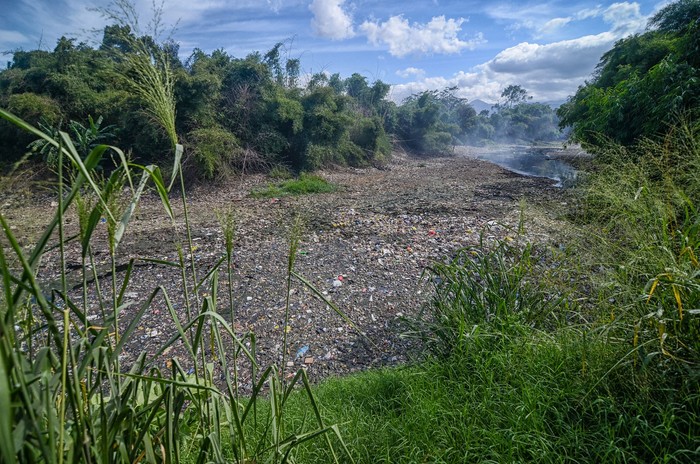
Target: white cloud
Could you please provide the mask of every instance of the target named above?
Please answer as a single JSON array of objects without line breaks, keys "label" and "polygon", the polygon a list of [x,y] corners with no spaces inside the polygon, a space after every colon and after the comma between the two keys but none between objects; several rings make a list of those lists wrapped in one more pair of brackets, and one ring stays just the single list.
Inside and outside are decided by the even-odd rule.
[{"label": "white cloud", "polygon": [[621,2],[623,3],[614,3],[603,12],[603,20],[612,25],[614,33],[621,37],[638,32],[644,31],[647,21],[647,17],[641,14],[639,3]]},{"label": "white cloud", "polygon": [[563,17],[559,18],[555,18],[548,21],[542,26],[539,32],[541,34],[548,34],[553,32],[559,29],[572,21],[574,19],[571,17]]},{"label": "white cloud", "polygon": [[396,71],[396,74],[401,77],[406,78],[410,77],[411,76],[415,76],[419,78],[423,77],[425,74],[425,70],[413,67],[408,67],[408,68],[401,70]]},{"label": "white cloud", "polygon": [[28,40],[28,37],[21,33],[17,31],[11,30],[6,30],[0,29],[0,43],[15,44],[20,44]]},{"label": "white cloud", "polygon": [[616,37],[612,34],[607,32],[596,35],[590,35],[575,39],[561,41],[543,45],[524,42],[504,50],[484,65],[492,72],[502,74],[522,75],[543,70],[552,77],[564,77],[573,78],[590,73],[602,54],[610,48]]},{"label": "white cloud", "polygon": [[343,4],[346,0],[313,0],[308,9],[315,15],[311,22],[312,27],[316,34],[322,37],[334,40],[340,40],[350,38],[355,35],[351,15],[343,9]]},{"label": "white cloud", "polygon": [[399,101],[411,94],[425,90],[457,86],[457,95],[471,100],[478,99],[490,102],[498,101],[502,89],[511,84],[521,85],[538,101],[562,100],[575,92],[577,87],[589,77],[603,53],[611,48],[618,36],[611,32],[605,32],[600,34],[545,44],[540,44],[524,42],[501,51],[492,59],[475,67],[469,72],[461,71],[451,77],[434,77],[420,78],[413,82],[392,86],[392,99]]},{"label": "white cloud", "polygon": [[600,15],[602,11],[601,7],[599,5],[598,7],[580,10],[574,15],[575,19],[580,20],[588,19],[596,17]]},{"label": "white cloud", "polygon": [[400,102],[408,96],[427,90],[442,89],[449,87],[457,87],[455,95],[468,100],[481,99],[488,101],[495,102],[503,87],[499,82],[489,79],[484,72],[465,72],[461,71],[451,77],[444,77],[440,76],[424,78],[414,82],[392,86],[390,97],[393,101]]},{"label": "white cloud", "polygon": [[499,4],[487,7],[487,14],[495,19],[512,23],[507,26],[506,30],[513,31],[528,29],[532,31],[534,38],[540,38],[545,35],[556,32],[563,26],[576,21],[582,21],[595,18],[601,18],[613,27],[611,32],[621,37],[644,30],[648,17],[641,14],[639,2],[617,2],[606,8],[599,6],[583,9],[566,16],[555,16],[562,11],[555,11],[550,4],[544,3],[536,5],[523,5],[518,7],[508,4]]},{"label": "white cloud", "polygon": [[394,56],[401,57],[412,54],[452,54],[457,53],[464,49],[473,49],[478,45],[485,42],[482,33],[477,34],[473,39],[466,41],[458,37],[462,24],[467,20],[463,18],[455,19],[447,19],[443,16],[433,17],[428,23],[422,24],[415,23],[411,24],[402,15],[390,17],[386,22],[366,21],[360,25],[359,29],[366,35],[370,43],[375,45],[382,44],[388,45],[389,53]]}]

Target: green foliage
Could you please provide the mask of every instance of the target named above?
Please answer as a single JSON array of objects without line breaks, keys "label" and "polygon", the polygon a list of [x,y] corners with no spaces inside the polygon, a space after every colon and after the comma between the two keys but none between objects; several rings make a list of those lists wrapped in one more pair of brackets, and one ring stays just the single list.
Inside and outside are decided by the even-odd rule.
[{"label": "green foliage", "polygon": [[32,93],[22,93],[20,94],[14,94],[9,97],[7,108],[16,113],[30,122],[35,123],[42,117],[50,124],[58,123],[61,118],[62,112],[58,103],[49,97]]},{"label": "green foliage", "polygon": [[273,179],[284,180],[288,180],[294,178],[293,172],[288,168],[282,165],[275,165],[269,170],[268,176]]},{"label": "green foliage", "polygon": [[427,91],[408,97],[398,109],[396,128],[400,141],[413,150],[430,155],[443,154],[449,151],[456,143],[456,137],[459,133],[459,125],[455,123],[455,118],[450,114],[459,106],[467,105],[465,100],[454,97],[453,93],[454,89],[446,89],[441,92],[435,91]]},{"label": "green foliage", "polygon": [[[7,100],[7,109],[33,124],[38,124],[42,122],[48,126],[57,126],[64,116],[58,103],[49,97],[32,93],[11,94]],[[33,141],[32,136],[4,120],[0,120],[0,138],[3,152],[2,161],[8,163],[20,160],[26,152],[27,145]]]},{"label": "green foliage", "polygon": [[698,0],[681,0],[668,5],[658,12],[649,22],[649,30],[643,34],[629,37],[617,42],[614,48],[601,57],[594,79],[578,89],[577,93],[558,111],[562,127],[570,126],[572,130],[571,137],[594,148],[599,145],[600,136],[618,143],[629,146],[645,137],[661,136],[679,115],[687,111],[694,112],[700,102],[700,61],[697,57],[700,50],[700,26],[697,13],[700,9]]},{"label": "green foliage", "polygon": [[[345,424],[343,435],[356,461],[366,463],[425,462],[437,463],[502,462],[694,462],[698,456],[695,440],[699,427],[696,416],[700,410],[700,398],[696,391],[665,390],[663,394],[648,395],[670,386],[664,377],[641,373],[627,366],[618,369],[619,375],[608,374],[624,353],[621,346],[609,343],[603,335],[575,327],[563,328],[553,333],[538,332],[521,325],[506,335],[482,326],[474,332],[459,355],[427,361],[416,366],[369,371],[345,378],[327,380],[316,389],[317,399],[326,406],[325,418]],[[325,463],[332,457],[322,449],[305,446],[299,450],[299,462]],[[303,397],[295,400],[300,410],[289,409],[290,417],[296,424],[303,421]]]},{"label": "green foliage", "polygon": [[549,106],[539,103],[525,103],[529,99],[527,91],[519,86],[510,86],[503,90],[504,103],[496,106],[492,112],[485,111],[478,115],[466,100],[455,95],[456,88],[447,88],[441,91],[428,91],[408,97],[397,110],[395,121],[391,109],[387,108],[387,123],[397,135],[401,143],[418,152],[429,154],[447,153],[457,143],[514,142],[524,142],[549,141],[563,139],[557,127],[558,120],[555,112]]},{"label": "green foliage", "polygon": [[529,96],[527,90],[523,88],[519,85],[509,85],[502,91],[501,96],[504,100],[503,106],[508,107],[512,107],[519,104],[523,103],[528,100],[533,98]]},{"label": "green foliage", "polygon": [[[386,163],[390,152],[389,140],[384,127],[384,117],[390,117],[396,106],[385,101],[390,86],[380,81],[370,84],[359,74],[345,80],[338,75],[319,74],[306,90],[296,87],[301,63],[293,58],[282,60],[284,44],[278,43],[266,53],[253,53],[244,58],[233,58],[220,49],[208,54],[197,49],[183,65],[171,40],[158,44],[156,36],[144,34],[138,26],[136,9],[130,0],[120,0],[99,11],[116,23],[105,27],[99,50],[62,37],[52,52],[15,52],[11,69],[0,72],[0,104],[10,107],[36,124],[38,115],[44,114],[50,126],[62,120],[83,121],[91,114],[102,114],[105,125],[121,127],[113,142],[132,151],[135,160],[148,162],[168,159],[173,151],[163,149],[165,140],[175,145],[179,134],[209,139],[220,129],[234,136],[243,155],[240,159],[243,166],[234,166],[234,170],[249,170],[282,163],[299,171],[319,168],[327,164],[346,164],[361,166]],[[209,178],[229,162],[216,163],[223,158],[210,146],[190,158],[193,163],[204,163],[189,172]],[[31,139],[4,123],[0,130],[9,152],[5,160],[20,159]],[[159,18],[153,18],[156,29]],[[48,108],[52,102],[56,110]]]},{"label": "green foliage", "polygon": [[192,145],[192,155],[194,159],[194,168],[197,172],[194,176],[209,180],[220,178],[224,178],[232,174],[240,173],[243,168],[242,161],[243,153],[235,136],[221,127],[208,127],[194,130],[187,135],[188,145]]},{"label": "green foliage", "polygon": [[585,218],[599,231],[596,235],[604,246],[597,248],[607,270],[605,291],[615,303],[612,311],[629,340],[639,347],[639,359],[645,364],[658,357],[673,372],[696,371],[700,358],[700,313],[694,310],[700,306],[700,268],[697,257],[700,253],[700,216],[697,211],[700,200],[700,183],[696,174],[700,168],[700,134],[697,127],[679,123],[661,142],[645,141],[634,151],[621,147],[611,148],[601,153],[597,172],[591,177],[586,186]]},{"label": "green foliage", "polygon": [[680,0],[667,5],[663,8],[652,17],[649,22],[649,26],[657,29],[663,32],[681,32],[692,23],[697,22],[700,17],[700,1],[696,0]]},{"label": "green foliage", "polygon": [[437,263],[428,268],[428,277],[434,283],[435,295],[424,318],[418,322],[415,330],[434,355],[445,357],[464,348],[472,335],[483,327],[500,334],[508,334],[514,328],[520,328],[524,325],[533,326],[549,318],[550,314],[564,309],[566,302],[545,290],[547,285],[544,270],[536,267],[532,247],[528,245],[521,249],[507,241],[499,241],[492,244],[481,243],[480,245],[459,250],[449,263]]},{"label": "green foliage", "polygon": [[391,144],[382,124],[381,120],[377,117],[371,118],[358,118],[350,130],[349,137],[351,142],[362,150],[361,158],[350,162],[351,165],[360,166],[368,164],[380,165],[389,159],[391,148]]},{"label": "green foliage", "polygon": [[280,197],[290,195],[301,195],[319,193],[329,193],[337,190],[338,187],[319,176],[302,172],[297,179],[293,179],[285,180],[276,184],[270,185],[262,189],[254,190],[251,195],[257,198],[267,198]]},{"label": "green foliage", "polygon": [[[76,151],[84,160],[97,145],[108,142],[115,138],[115,126],[106,126],[102,127],[103,116],[98,117],[97,121],[93,120],[92,116],[88,116],[88,125],[87,127],[77,121],[69,121],[68,128],[72,135]],[[58,148],[53,145],[50,141],[44,138],[39,138],[29,144],[27,148],[33,152],[42,155],[48,167],[56,171],[58,167],[59,155]],[[60,124],[52,127],[48,121],[44,119],[38,125],[44,133],[50,134],[52,139],[59,139]]]}]

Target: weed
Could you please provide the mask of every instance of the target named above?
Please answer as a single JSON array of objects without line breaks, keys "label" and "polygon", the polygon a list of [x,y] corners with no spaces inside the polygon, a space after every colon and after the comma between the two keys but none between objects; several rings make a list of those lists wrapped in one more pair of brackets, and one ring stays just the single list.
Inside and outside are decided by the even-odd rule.
[{"label": "weed", "polygon": [[318,175],[314,175],[303,173],[296,179],[288,180],[276,184],[270,185],[265,188],[253,191],[251,195],[257,198],[265,198],[278,197],[290,195],[298,195],[318,193],[326,193],[336,191],[337,187]]}]

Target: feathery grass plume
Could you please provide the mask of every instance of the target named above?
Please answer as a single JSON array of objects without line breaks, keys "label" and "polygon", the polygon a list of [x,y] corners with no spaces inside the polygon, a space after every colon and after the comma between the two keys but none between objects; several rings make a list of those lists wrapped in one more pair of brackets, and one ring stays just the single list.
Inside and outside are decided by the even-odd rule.
[{"label": "feathery grass plume", "polygon": [[137,40],[133,42],[134,52],[124,55],[124,60],[128,64],[127,71],[124,75],[128,87],[146,103],[146,112],[152,116],[164,129],[173,147],[177,147],[178,141],[175,126],[174,78],[167,57],[158,47],[149,47],[141,41]]}]

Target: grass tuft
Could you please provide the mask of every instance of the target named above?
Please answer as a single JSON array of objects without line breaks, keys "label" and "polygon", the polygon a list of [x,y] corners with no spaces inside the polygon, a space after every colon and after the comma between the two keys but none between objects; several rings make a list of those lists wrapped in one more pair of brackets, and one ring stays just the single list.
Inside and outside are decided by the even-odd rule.
[{"label": "grass tuft", "polygon": [[320,193],[327,193],[336,191],[338,187],[319,176],[305,173],[301,173],[297,179],[292,179],[269,185],[262,189],[254,190],[250,195],[256,198],[269,198],[286,196],[291,195],[300,195]]}]

